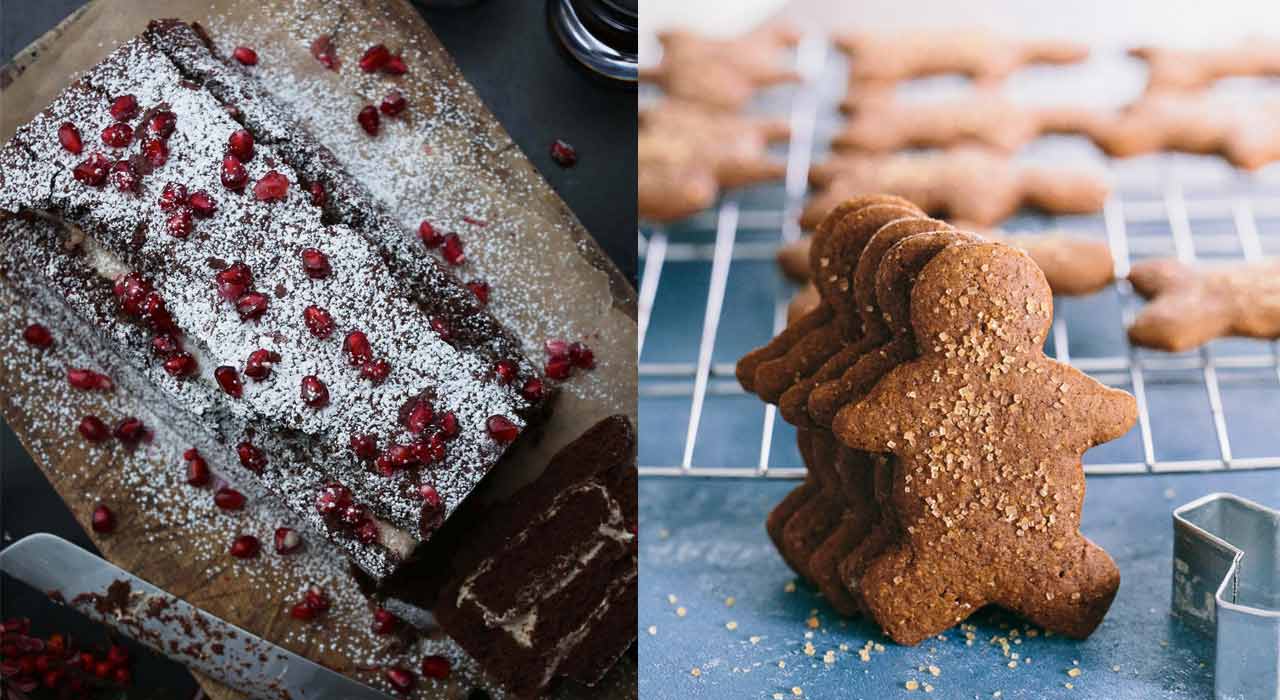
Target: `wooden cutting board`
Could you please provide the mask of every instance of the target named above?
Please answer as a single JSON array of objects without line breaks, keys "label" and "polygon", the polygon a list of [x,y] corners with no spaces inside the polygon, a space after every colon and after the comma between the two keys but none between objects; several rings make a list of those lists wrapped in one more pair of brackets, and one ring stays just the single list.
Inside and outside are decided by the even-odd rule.
[{"label": "wooden cutting board", "polygon": [[[47,104],[72,78],[161,16],[204,23],[224,52],[237,45],[254,46],[261,59],[256,71],[271,91],[307,118],[309,127],[409,228],[425,217],[463,236],[469,260],[462,277],[487,279],[493,287],[491,310],[526,340],[529,355],[540,358],[545,338],[583,339],[594,349],[598,368],[566,382],[544,439],[520,451],[480,496],[490,499],[510,492],[539,473],[551,455],[604,415],[636,413],[635,293],[487,110],[417,12],[404,0],[250,2],[246,0],[95,0],[23,51],[0,75],[0,142]],[[109,358],[88,357],[63,333],[52,349],[38,352],[21,341],[22,328],[51,314],[31,303],[0,277],[0,409],[29,452],[85,528],[97,502],[110,504],[120,524],[114,534],[90,536],[112,562],[220,617],[301,654],[387,689],[376,666],[397,665],[416,670],[425,654],[449,656],[455,669],[447,682],[420,680],[414,698],[463,698],[473,687],[490,687],[474,663],[447,637],[426,638],[407,650],[392,649],[391,638],[371,633],[369,605],[357,592],[342,556],[312,536],[300,555],[284,558],[271,551],[271,532],[292,519],[247,485],[237,484],[251,499],[244,512],[227,514],[213,506],[211,492],[186,486],[181,452],[188,446],[147,403],[119,391],[103,395],[72,390],[66,385],[65,368],[86,366],[112,372]],[[110,423],[127,415],[141,416],[156,438],[133,453],[116,446],[86,448],[74,429],[81,416],[93,413]],[[387,126],[376,142],[364,137],[353,117],[362,105],[379,101],[394,86],[411,104],[404,124]],[[401,78],[362,75],[354,65],[365,48],[380,42],[403,54],[410,71]],[[595,690],[565,685],[557,696],[636,698],[633,653]],[[322,587],[333,600],[333,609],[321,620],[303,623],[289,617],[288,610],[311,584]],[[243,562],[226,555],[231,538],[240,533],[256,534],[265,544],[261,558]],[[338,72],[327,71],[309,54],[309,45],[319,35],[331,35],[342,65]],[[215,700],[241,696],[204,677],[200,682]],[[421,119],[435,120],[432,130],[414,128]]]}]

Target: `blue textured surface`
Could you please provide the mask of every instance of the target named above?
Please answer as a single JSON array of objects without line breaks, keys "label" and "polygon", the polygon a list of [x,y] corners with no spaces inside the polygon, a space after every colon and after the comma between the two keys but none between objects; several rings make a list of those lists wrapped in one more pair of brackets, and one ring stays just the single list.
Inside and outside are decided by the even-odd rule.
[{"label": "blue textured surface", "polygon": [[[757,479],[649,478],[641,481],[640,690],[644,698],[772,698],[775,692],[790,700],[798,687],[806,698],[874,698],[908,696],[906,681],[930,682],[937,698],[991,698],[998,690],[1004,699],[1097,698],[1124,700],[1212,697],[1213,645],[1170,616],[1171,509],[1210,491],[1230,490],[1271,506],[1280,506],[1280,479],[1273,471],[1090,477],[1081,530],[1113,554],[1122,573],[1121,589],[1103,625],[1085,642],[1045,636],[1027,637],[1025,623],[991,608],[975,615],[974,643],[968,646],[959,628],[911,649],[895,645],[866,620],[841,620],[812,589],[800,583],[791,594],[784,589],[795,577],[774,551],[762,525],[768,510],[798,482]],[[1020,656],[1015,670],[993,637],[1010,635],[1010,628],[1018,629],[1021,643],[1009,647]],[[856,652],[869,640],[885,645],[865,663]],[[813,631],[805,624],[814,609],[821,626]],[[1077,661],[1082,672],[1076,678],[1066,675]],[[813,657],[803,653],[806,640],[816,648]],[[835,662],[827,665],[822,657],[835,649]],[[940,669],[936,678],[927,671],[930,665]]]}]

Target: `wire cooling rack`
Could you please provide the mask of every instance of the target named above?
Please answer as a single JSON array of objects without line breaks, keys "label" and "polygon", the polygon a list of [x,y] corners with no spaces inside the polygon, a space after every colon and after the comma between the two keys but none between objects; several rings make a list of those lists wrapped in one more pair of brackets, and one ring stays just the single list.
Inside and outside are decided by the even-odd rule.
[{"label": "wire cooling rack", "polygon": [[[1132,259],[1174,256],[1186,262],[1256,261],[1280,253],[1280,182],[1276,168],[1254,174],[1238,172],[1213,157],[1161,154],[1123,161],[1110,161],[1077,137],[1046,137],[1027,148],[1020,160],[1058,162],[1085,159],[1106,169],[1114,190],[1099,216],[1020,217],[1003,225],[1008,230],[1065,229],[1106,239],[1112,251],[1118,283],[1088,298],[1055,298],[1055,320],[1044,350],[1107,384],[1132,392],[1137,400],[1140,421],[1128,436],[1089,451],[1084,462],[1087,474],[1280,468],[1280,343],[1238,339],[1217,340],[1198,350],[1174,354],[1131,347],[1123,334],[1142,302],[1124,279]],[[784,182],[727,193],[717,207],[672,226],[640,228],[639,251],[643,266],[639,297],[640,475],[798,478],[805,475],[791,427],[778,418],[777,410],[744,393],[733,376],[735,359],[774,336],[784,325],[787,304],[797,288],[782,278],[774,261],[778,246],[801,237],[797,219],[806,197],[809,166],[841,122],[835,106],[845,87],[845,63],[822,37],[807,37],[796,51],[803,82],[774,95],[764,111],[790,114],[792,137],[782,152],[788,165]]]}]

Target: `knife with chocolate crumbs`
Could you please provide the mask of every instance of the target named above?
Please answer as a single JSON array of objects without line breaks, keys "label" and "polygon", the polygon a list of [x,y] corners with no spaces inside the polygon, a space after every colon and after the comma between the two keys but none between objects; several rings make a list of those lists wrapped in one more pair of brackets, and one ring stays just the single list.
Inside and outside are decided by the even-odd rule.
[{"label": "knife with chocolate crumbs", "polygon": [[278,700],[387,700],[390,696],[286,650],[199,609],[63,539],[50,534],[40,533],[27,536],[0,551],[0,570],[111,627],[122,634],[250,696]]}]

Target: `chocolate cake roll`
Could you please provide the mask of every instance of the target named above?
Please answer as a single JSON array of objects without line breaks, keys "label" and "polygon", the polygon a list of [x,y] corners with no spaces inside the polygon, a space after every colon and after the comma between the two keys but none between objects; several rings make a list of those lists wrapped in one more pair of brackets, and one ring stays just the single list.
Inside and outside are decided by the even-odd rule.
[{"label": "chocolate cake roll", "polygon": [[[71,236],[45,236],[19,242],[24,226],[5,226],[1,244],[14,249],[39,243],[48,264],[22,271],[46,283],[153,382],[174,410],[198,417],[251,476],[350,553],[358,566],[377,580],[388,575],[443,524],[516,441],[542,421],[551,397],[535,365],[521,354],[521,344],[484,309],[484,301],[454,278],[420,242],[410,265],[411,233],[394,224],[294,120],[282,120],[272,132],[244,115],[270,108],[264,98],[237,108],[213,77],[218,60],[191,26],[164,21],[121,47],[71,85],[0,150],[0,210],[62,219],[80,228]],[[333,189],[322,198],[309,191],[319,181]]]}]

